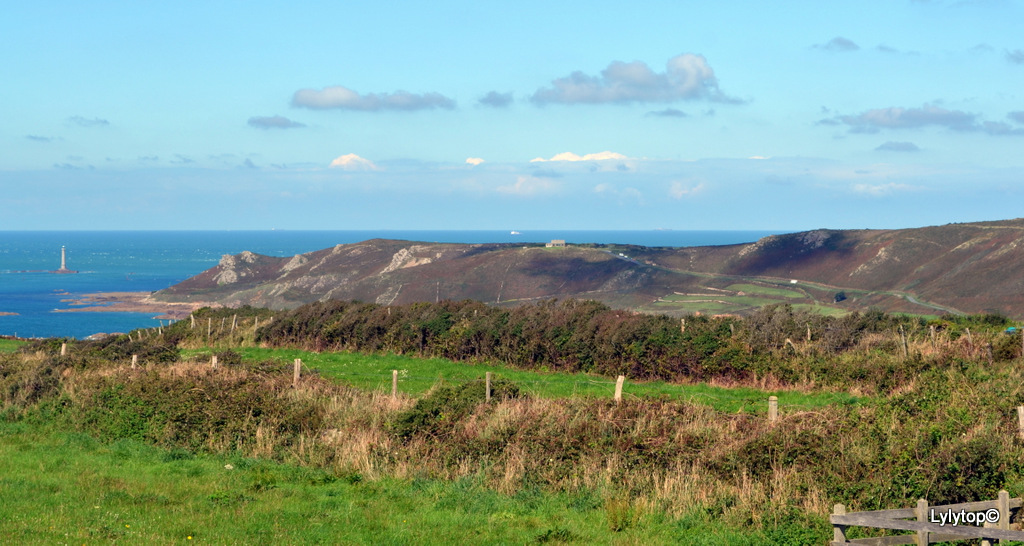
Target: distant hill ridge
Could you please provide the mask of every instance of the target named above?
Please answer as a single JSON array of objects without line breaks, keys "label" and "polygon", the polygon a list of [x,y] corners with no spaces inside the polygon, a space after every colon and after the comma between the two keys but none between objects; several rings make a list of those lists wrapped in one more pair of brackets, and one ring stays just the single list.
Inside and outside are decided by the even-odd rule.
[{"label": "distant hill ridge", "polygon": [[1024,318],[1024,218],[896,230],[817,230],[765,237],[751,244],[676,248],[623,245],[570,245],[564,248],[546,248],[540,244],[454,244],[375,239],[283,258],[247,253],[225,255],[217,266],[153,295],[163,301],[205,301],[228,306],[251,305],[281,309],[325,299],[353,299],[389,305],[446,299],[472,299],[505,306],[538,299],[571,297],[601,300],[615,307],[682,314],[701,310],[742,314],[760,304],[778,301],[814,307],[823,312],[838,312],[875,306],[885,310],[937,314],[945,312],[994,312]]}]

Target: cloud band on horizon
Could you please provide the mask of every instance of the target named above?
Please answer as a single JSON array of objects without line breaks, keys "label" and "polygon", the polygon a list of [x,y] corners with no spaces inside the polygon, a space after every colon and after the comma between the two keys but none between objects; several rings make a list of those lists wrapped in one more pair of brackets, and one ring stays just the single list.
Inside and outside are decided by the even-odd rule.
[{"label": "cloud band on horizon", "polygon": [[292,101],[293,106],[317,110],[336,109],[367,111],[391,110],[410,111],[441,108],[442,109],[455,109],[455,101],[436,92],[416,94],[401,90],[391,93],[369,93],[364,95],[343,86],[330,86],[320,90],[302,89],[295,92]]}]

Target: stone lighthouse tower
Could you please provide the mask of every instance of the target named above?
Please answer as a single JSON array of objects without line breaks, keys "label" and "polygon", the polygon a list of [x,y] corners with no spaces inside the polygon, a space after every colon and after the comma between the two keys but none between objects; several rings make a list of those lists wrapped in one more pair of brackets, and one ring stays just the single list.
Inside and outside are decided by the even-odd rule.
[{"label": "stone lighthouse tower", "polygon": [[66,274],[77,273],[77,271],[71,270],[66,267],[66,250],[65,246],[62,246],[61,251],[61,267],[53,273]]}]

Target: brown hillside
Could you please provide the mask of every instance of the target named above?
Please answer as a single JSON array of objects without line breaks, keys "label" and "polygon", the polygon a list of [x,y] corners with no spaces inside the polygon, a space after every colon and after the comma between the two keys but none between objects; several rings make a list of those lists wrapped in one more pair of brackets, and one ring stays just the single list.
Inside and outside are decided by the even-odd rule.
[{"label": "brown hillside", "polygon": [[[841,312],[871,306],[902,312],[939,313],[945,310],[972,312],[999,312],[1016,317],[1024,314],[1024,219],[895,230],[819,230],[766,237],[752,244],[713,247],[659,248],[590,245],[559,248],[512,244],[444,244],[375,239],[281,259],[248,253],[224,257],[218,266],[155,295],[167,301],[200,300],[232,306],[247,304],[283,309],[325,299],[354,299],[385,304],[469,298],[493,304],[510,304],[542,298],[576,297],[601,300],[614,306],[683,314],[697,310],[741,313],[774,300],[809,305],[823,312]],[[836,291],[852,291],[845,302],[832,302]]]}]

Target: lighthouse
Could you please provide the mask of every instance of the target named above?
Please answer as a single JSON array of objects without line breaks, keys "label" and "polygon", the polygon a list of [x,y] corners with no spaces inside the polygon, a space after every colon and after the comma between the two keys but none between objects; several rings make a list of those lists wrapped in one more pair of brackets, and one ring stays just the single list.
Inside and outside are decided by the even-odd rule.
[{"label": "lighthouse", "polygon": [[62,244],[61,253],[61,267],[57,270],[53,271],[53,273],[63,274],[67,274],[78,273],[78,271],[70,270],[66,267],[66,248]]}]

